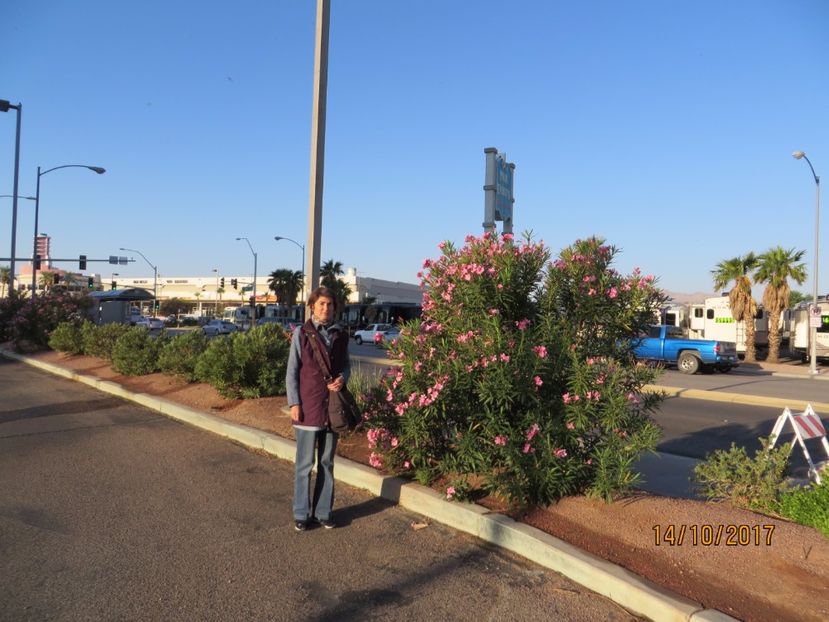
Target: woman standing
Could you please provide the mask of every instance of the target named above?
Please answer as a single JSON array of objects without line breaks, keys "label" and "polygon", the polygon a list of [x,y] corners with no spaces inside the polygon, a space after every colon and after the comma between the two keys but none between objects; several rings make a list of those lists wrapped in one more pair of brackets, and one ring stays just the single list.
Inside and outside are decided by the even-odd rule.
[{"label": "woman standing", "polygon": [[[311,293],[308,303],[311,313],[310,319],[294,330],[286,374],[287,395],[296,438],[295,481],[293,509],[294,523],[296,531],[306,531],[309,521],[315,520],[327,530],[336,526],[331,515],[334,497],[333,467],[338,435],[331,430],[328,415],[329,391],[341,391],[346,384],[350,369],[348,354],[348,334],[333,320],[336,309],[336,300],[329,288],[319,287]],[[316,458],[317,468],[316,482],[311,496],[311,471]],[[331,371],[330,377],[316,359],[321,354]]]}]

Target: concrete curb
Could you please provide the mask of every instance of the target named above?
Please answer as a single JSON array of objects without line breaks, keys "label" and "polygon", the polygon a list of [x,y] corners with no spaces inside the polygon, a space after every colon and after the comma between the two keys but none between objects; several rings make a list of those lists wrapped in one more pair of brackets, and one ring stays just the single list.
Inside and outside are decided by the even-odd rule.
[{"label": "concrete curb", "polygon": [[[385,476],[369,467],[338,456],[336,472],[338,480],[348,485],[363,489],[414,512],[508,550],[544,567],[557,572],[635,613],[657,621],[696,622],[727,622],[735,619],[717,610],[705,609],[699,604],[537,529],[473,504],[447,501],[443,495],[431,489],[397,477]],[[169,417],[232,440],[248,447],[264,451],[278,458],[292,461],[295,453],[294,443],[277,435],[239,424],[153,396],[130,392],[116,383],[74,373],[54,365],[2,350],[2,355],[31,365],[47,372],[84,383],[99,390],[137,403]]]},{"label": "concrete curb", "polygon": [[783,408],[788,407],[802,410],[810,403],[817,411],[829,412],[829,403],[795,399],[760,396],[754,396],[743,394],[705,390],[695,389],[688,389],[676,387],[657,385],[645,385],[642,390],[653,393],[662,393],[667,397],[674,397],[687,398],[747,405],[775,407]]}]

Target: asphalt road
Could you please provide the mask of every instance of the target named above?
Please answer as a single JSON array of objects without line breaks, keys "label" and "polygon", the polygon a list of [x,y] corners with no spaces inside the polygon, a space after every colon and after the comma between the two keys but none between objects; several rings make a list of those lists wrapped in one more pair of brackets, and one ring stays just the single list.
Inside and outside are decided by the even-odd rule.
[{"label": "asphalt road", "polygon": [[0,361],[0,620],[466,620],[630,620],[634,618],[614,604],[561,577],[510,555],[480,545],[475,539],[436,524],[415,531],[412,526],[420,518],[360,491],[340,485],[336,505],[337,529],[294,532],[291,519],[292,465],[261,455],[75,383],[45,374],[20,363]]}]

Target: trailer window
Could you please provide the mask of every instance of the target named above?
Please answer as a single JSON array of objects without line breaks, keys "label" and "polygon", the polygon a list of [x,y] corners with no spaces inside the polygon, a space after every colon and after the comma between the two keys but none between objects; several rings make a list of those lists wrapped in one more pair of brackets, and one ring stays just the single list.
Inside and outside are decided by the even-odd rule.
[{"label": "trailer window", "polygon": [[694,311],[694,317],[697,318],[702,318],[703,316],[703,309],[701,308],[695,308]]},{"label": "trailer window", "polygon": [[714,319],[714,310],[712,309],[708,309],[706,313],[706,318],[709,319]]}]

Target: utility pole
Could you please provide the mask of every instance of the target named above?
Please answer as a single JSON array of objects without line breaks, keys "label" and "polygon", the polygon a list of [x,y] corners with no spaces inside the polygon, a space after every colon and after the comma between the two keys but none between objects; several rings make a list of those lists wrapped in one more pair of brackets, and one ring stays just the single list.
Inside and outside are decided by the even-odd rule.
[{"label": "utility pole", "polygon": [[312,116],[309,210],[309,225],[307,241],[308,254],[305,268],[306,292],[315,289],[319,283],[321,251],[321,236],[323,197],[325,133],[326,116],[328,57],[330,10],[330,0],[318,0],[315,40],[314,96]]}]

